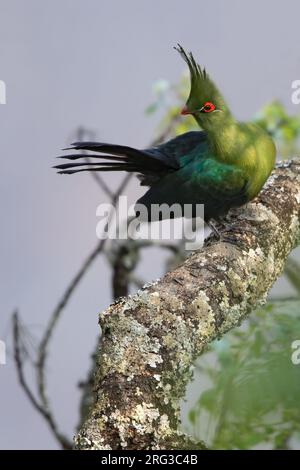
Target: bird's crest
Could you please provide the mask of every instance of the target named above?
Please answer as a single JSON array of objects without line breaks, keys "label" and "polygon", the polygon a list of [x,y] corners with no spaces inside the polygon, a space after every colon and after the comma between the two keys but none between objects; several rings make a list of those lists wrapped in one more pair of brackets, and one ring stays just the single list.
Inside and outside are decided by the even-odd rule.
[{"label": "bird's crest", "polygon": [[186,52],[180,44],[176,44],[178,45],[173,47],[181,56],[188,66],[189,68],[192,83],[196,83],[198,79],[202,80],[206,80],[208,76],[204,67],[203,70],[202,70],[195,60],[193,55],[192,52],[186,53]]},{"label": "bird's crest", "polygon": [[215,104],[218,108],[223,110],[227,109],[225,102],[221,94],[216,86],[209,76],[205,69],[200,67],[200,66],[196,61],[192,53],[191,52],[187,53],[180,44],[174,47],[174,48],[181,56],[188,66],[190,72],[191,84],[191,88],[189,97],[187,101],[187,105],[192,108],[196,105],[196,107],[207,102],[211,102]]}]

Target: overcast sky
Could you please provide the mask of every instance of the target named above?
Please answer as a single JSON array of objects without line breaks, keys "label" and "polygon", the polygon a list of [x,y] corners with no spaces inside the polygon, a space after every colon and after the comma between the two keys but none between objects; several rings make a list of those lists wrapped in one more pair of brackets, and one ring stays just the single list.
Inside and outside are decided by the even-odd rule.
[{"label": "overcast sky", "polygon": [[[145,0],[0,0],[0,79],[7,84],[7,105],[0,104],[1,206],[1,301],[0,338],[9,342],[9,324],[12,311],[17,308],[34,336],[39,337],[55,303],[89,251],[96,243],[96,206],[105,199],[89,175],[62,178],[51,169],[54,157],[73,138],[75,129],[81,124],[95,131],[99,139],[143,147],[151,140],[157,125],[157,117],[145,117],[144,110],[153,99],[152,84],[161,77],[175,83],[184,71],[184,63],[171,47],[179,42],[192,51],[200,63],[205,66],[221,87],[235,114],[242,119],[249,119],[268,101],[279,98],[293,114],[299,112],[299,107],[291,103],[291,82],[300,78],[300,4],[298,0],[275,1],[199,0],[150,2]],[[104,261],[99,261],[87,276],[69,305],[52,344],[51,357],[48,369],[50,394],[62,430],[71,435],[77,418],[79,392],[75,384],[85,377],[97,332],[97,315],[111,300],[109,272]],[[6,366],[0,366],[0,448],[56,448],[56,444],[42,419],[32,408],[18,386],[12,358],[8,355]],[[147,258],[140,270],[146,281],[161,275],[160,263]],[[143,192],[136,181],[130,185],[129,196],[132,201]],[[114,188],[119,176],[107,175],[107,183]]]}]

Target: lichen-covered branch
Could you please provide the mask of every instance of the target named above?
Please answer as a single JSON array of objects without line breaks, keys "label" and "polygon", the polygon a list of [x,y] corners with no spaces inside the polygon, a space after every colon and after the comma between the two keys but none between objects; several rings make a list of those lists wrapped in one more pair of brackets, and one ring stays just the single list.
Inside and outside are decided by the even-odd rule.
[{"label": "lichen-covered branch", "polygon": [[[147,285],[134,296],[120,299],[100,314],[102,338],[95,381],[95,400],[88,418],[75,439],[77,449],[196,449],[202,447],[201,443],[195,443],[178,431],[180,399],[184,396],[186,387],[192,375],[192,366],[195,360],[210,342],[236,326],[257,306],[265,301],[269,290],[283,270],[285,261],[290,252],[297,244],[299,237],[300,193],[300,159],[278,166],[258,198],[248,205],[230,212],[224,224],[218,227],[222,235],[220,241],[211,236],[202,249],[191,254],[184,263],[153,284]],[[230,244],[229,237],[236,242]]]}]

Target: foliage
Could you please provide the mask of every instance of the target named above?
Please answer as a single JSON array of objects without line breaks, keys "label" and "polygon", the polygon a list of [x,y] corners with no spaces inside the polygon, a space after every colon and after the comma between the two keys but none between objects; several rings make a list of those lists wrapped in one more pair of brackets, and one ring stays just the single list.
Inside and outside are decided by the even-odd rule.
[{"label": "foliage", "polygon": [[279,449],[289,448],[292,440],[298,444],[300,440],[300,410],[299,401],[300,379],[300,366],[292,363],[293,342],[300,339],[300,323],[299,319],[300,303],[300,267],[295,259],[289,259],[286,264],[285,275],[297,293],[297,297],[270,301],[263,307],[252,313],[240,329],[232,330],[219,341],[214,342],[209,351],[201,357],[197,366],[200,373],[199,380],[209,379],[210,385],[201,395],[189,413],[189,421],[192,427],[192,432],[197,439],[205,439],[210,448],[223,449],[247,449],[257,446]]},{"label": "foliage", "polygon": [[279,155],[283,158],[290,158],[299,152],[300,121],[300,116],[296,115],[292,116],[288,114],[283,105],[283,104],[277,101],[274,101],[267,105],[255,116],[254,121],[259,125],[267,130],[272,136],[276,143]]},{"label": "foliage", "polygon": [[291,437],[300,437],[300,412],[299,401],[300,379],[300,367],[292,363],[291,357],[293,350],[290,346],[294,340],[300,338],[300,327],[299,316],[300,300],[270,303],[251,315],[250,319],[240,329],[234,330],[212,346],[217,362],[212,366],[211,361],[205,365],[205,355],[200,359],[201,374],[209,378],[211,386],[201,394],[200,398],[190,412],[189,417],[194,433],[199,438],[207,437],[207,423],[210,423],[210,446],[214,448],[229,449],[247,449],[260,444],[273,448],[286,448]]}]

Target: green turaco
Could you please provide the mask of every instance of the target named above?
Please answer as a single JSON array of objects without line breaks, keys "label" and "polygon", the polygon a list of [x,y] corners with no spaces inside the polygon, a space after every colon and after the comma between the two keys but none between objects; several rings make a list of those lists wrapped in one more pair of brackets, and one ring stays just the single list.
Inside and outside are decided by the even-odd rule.
[{"label": "green turaco", "polygon": [[185,133],[158,146],[141,150],[126,146],[94,142],[75,142],[69,150],[86,150],[94,152],[88,156],[96,161],[88,162],[84,161],[80,162],[75,161],[86,156],[79,152],[59,157],[73,161],[56,166],[60,173],[69,174],[85,171],[126,171],[138,174],[142,185],[151,187],[137,203],[144,204],[151,214],[151,204],[170,204],[179,203],[183,208],[183,204],[204,204],[204,217],[206,221],[224,216],[230,208],[240,206],[253,199],[260,191],[274,167],[276,154],[275,146],[270,136],[262,129],[253,123],[238,122],[234,117],[220,92],[206,71],[199,66],[191,53],[187,54],[179,44],[177,50],[189,67],[191,82],[190,94],[181,114],[192,114],[202,130]]}]

